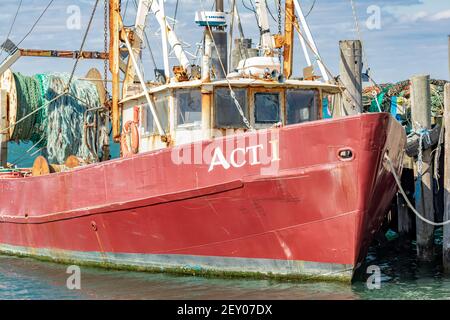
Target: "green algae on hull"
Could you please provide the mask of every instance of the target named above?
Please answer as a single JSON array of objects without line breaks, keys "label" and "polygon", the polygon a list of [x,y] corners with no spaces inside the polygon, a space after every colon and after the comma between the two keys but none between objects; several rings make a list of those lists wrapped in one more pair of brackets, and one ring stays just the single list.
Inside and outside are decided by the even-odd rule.
[{"label": "green algae on hull", "polygon": [[345,273],[337,274],[339,273],[325,275],[315,274],[277,274],[270,272],[265,273],[252,271],[240,271],[220,270],[197,267],[188,267],[184,266],[176,267],[172,267],[144,265],[133,265],[121,263],[114,263],[106,261],[80,260],[64,257],[55,257],[30,253],[18,252],[14,252],[10,250],[4,250],[0,249],[0,254],[17,257],[34,259],[39,261],[69,265],[75,265],[88,267],[101,268],[107,270],[155,273],[161,274],[164,273],[180,276],[198,276],[208,278],[238,279],[259,280],[291,281],[302,282],[335,282],[351,284],[352,278]]}]

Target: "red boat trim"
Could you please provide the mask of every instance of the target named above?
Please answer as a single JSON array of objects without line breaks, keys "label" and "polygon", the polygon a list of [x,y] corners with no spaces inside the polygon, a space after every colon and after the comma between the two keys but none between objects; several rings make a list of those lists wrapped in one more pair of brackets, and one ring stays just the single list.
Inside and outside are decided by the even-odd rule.
[{"label": "red boat trim", "polygon": [[80,217],[121,211],[143,207],[152,206],[160,204],[191,199],[237,189],[242,188],[244,184],[242,180],[233,181],[203,188],[193,189],[181,192],[171,193],[149,198],[139,199],[125,203],[115,203],[107,205],[108,206],[103,205],[90,208],[84,208],[72,211],[67,211],[54,213],[32,217],[34,216],[23,217],[4,215],[0,216],[0,223],[29,224],[39,224],[64,220],[72,219]]}]

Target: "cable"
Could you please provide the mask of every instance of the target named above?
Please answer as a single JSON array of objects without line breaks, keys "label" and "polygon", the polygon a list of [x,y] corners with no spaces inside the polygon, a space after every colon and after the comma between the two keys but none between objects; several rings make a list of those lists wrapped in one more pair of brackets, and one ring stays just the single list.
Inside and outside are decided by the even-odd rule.
[{"label": "cable", "polygon": [[90,28],[92,24],[93,18],[94,18],[97,6],[98,6],[99,0],[96,0],[95,4],[94,5],[93,10],[88,23],[86,30],[81,43],[79,51],[80,53],[77,58],[74,64],[66,89],[67,90],[69,89],[70,85],[77,67],[79,61],[82,55],[82,53]]},{"label": "cable", "polygon": [[418,218],[424,222],[433,226],[444,226],[448,224],[450,224],[450,220],[445,221],[440,223],[437,223],[433,221],[431,221],[422,216],[414,207],[411,203],[405,192],[403,188],[400,180],[396,172],[393,164],[390,158],[386,152],[384,156],[387,161],[391,169],[391,172],[398,186],[399,190],[408,206]]},{"label": "cable", "polygon": [[[30,29],[20,41],[16,44],[16,48],[17,47],[30,35],[41,19],[51,5],[54,1],[55,0],[50,0],[46,7],[45,7],[43,11],[35,22]],[[0,65],[9,58],[9,54],[5,59],[4,58],[0,64]]]},{"label": "cable", "polygon": [[174,20],[172,28],[173,31],[175,31],[176,21],[178,9],[179,4],[179,0],[177,0],[173,19]]},{"label": "cable", "polygon": [[43,16],[52,4],[54,1],[55,0],[50,0],[46,7],[45,7],[43,11],[35,22],[27,33],[19,42],[16,46],[18,47],[33,31],[34,29],[37,25]]},{"label": "cable", "polygon": [[313,5],[312,3],[311,7],[305,16],[306,19],[313,10],[315,6],[317,0],[314,0]]},{"label": "cable", "polygon": [[[11,25],[5,40],[6,41],[8,40],[10,36],[14,25],[19,12],[22,4],[23,0],[20,0],[19,4],[17,8],[16,12]],[[3,50],[3,46],[0,51],[0,55],[2,54],[4,49]]]},{"label": "cable", "polygon": [[[254,129],[247,118],[246,118],[243,110],[239,103],[233,90],[230,82],[228,78],[225,76],[226,81],[230,91],[230,95],[233,100],[234,103],[237,110],[240,114],[244,123],[247,127],[249,129],[254,132]],[[208,21],[206,18],[207,29],[209,33],[216,51],[217,52],[217,56],[221,67],[225,75],[227,74],[223,63],[216,43],[210,26]],[[201,3],[203,10],[203,0]]]}]

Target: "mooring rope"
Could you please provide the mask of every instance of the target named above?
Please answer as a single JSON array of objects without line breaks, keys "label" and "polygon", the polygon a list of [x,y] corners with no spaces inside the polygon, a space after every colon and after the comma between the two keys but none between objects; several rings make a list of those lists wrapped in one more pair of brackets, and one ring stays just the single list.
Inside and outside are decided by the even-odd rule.
[{"label": "mooring rope", "polygon": [[405,201],[408,206],[418,218],[428,224],[435,226],[444,226],[448,224],[450,224],[450,220],[445,221],[440,223],[432,221],[423,217],[421,213],[419,213],[411,203],[402,186],[400,179],[395,170],[395,168],[389,156],[385,152],[384,156],[390,166],[391,172],[395,180],[400,192],[402,195]]}]

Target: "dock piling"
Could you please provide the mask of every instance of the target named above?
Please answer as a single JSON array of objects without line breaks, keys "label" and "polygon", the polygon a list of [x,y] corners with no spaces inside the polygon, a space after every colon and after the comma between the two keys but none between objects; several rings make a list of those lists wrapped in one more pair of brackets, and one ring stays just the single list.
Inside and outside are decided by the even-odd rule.
[{"label": "dock piling", "polygon": [[0,133],[0,167],[6,167],[7,165],[8,142],[8,135],[9,131],[4,129],[8,128],[7,109],[7,94],[6,90],[0,90],[0,130],[2,130]]},{"label": "dock piling", "polygon": [[[412,76],[411,83],[411,108],[413,129],[417,133],[426,135],[425,131],[431,129],[431,104],[430,79],[429,75]],[[419,180],[416,184],[416,209],[424,217],[429,220],[434,221],[433,190],[431,149],[422,150],[422,159],[417,159],[414,170],[416,181]],[[434,227],[424,222],[418,218],[416,220],[417,256],[420,261],[431,261],[433,257],[434,231]],[[419,172],[420,165],[423,169]]]},{"label": "dock piling", "polygon": [[340,78],[346,90],[343,96],[343,110],[337,112],[341,112],[340,116],[351,115],[357,114],[362,112],[362,45],[360,40],[344,40],[339,42],[340,52]]},{"label": "dock piling", "polygon": [[[443,221],[447,221],[450,220],[450,156],[449,152],[450,148],[450,83],[445,84],[444,97],[444,120],[445,134],[444,139],[445,143],[445,147],[444,147],[447,152],[445,152],[444,173],[444,208]],[[443,227],[443,260],[444,270],[446,273],[450,273],[450,225],[448,224]],[[450,36],[449,39],[450,42]]]}]

